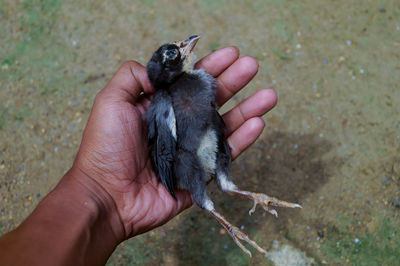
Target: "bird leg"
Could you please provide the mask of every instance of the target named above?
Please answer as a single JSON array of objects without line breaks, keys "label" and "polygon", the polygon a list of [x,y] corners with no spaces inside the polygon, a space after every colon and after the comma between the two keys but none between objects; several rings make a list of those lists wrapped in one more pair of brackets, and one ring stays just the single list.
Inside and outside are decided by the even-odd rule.
[{"label": "bird leg", "polygon": [[246,191],[239,190],[235,188],[231,188],[233,189],[224,190],[227,192],[233,194],[241,195],[249,198],[254,200],[254,204],[253,206],[249,211],[249,215],[252,215],[255,211],[257,204],[259,204],[263,207],[265,211],[267,211],[276,217],[278,217],[277,211],[270,206],[274,206],[277,207],[298,208],[302,208],[301,205],[280,200],[274,197],[271,197],[262,193],[258,193]]},{"label": "bird leg", "polygon": [[242,240],[247,242],[248,243],[260,252],[265,255],[269,254],[257,244],[257,243],[250,239],[248,235],[244,232],[227,221],[224,216],[223,216],[215,210],[211,210],[210,212],[226,230],[230,235],[233,239],[236,244],[246,253],[251,257],[252,256],[250,251],[244,247],[244,245],[238,240]]}]

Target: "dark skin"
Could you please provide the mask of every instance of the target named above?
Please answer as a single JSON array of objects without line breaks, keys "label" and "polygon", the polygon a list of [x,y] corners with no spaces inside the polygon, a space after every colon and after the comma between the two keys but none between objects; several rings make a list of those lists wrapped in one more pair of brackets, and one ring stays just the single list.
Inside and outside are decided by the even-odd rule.
[{"label": "dark skin", "polygon": [[[44,198],[33,212],[17,229],[0,238],[0,265],[104,265],[117,245],[127,239],[150,230],[167,222],[192,204],[191,195],[186,191],[175,191],[178,200],[174,200],[157,178],[152,170],[147,148],[146,126],[143,117],[154,91],[148,80],[145,67],[133,60],[123,64],[108,84],[96,97],[77,156],[72,167],[55,188]],[[264,122],[260,117],[275,106],[277,99],[275,92],[269,89],[262,89],[226,113],[223,117],[227,127],[228,142],[231,148],[233,160],[259,137],[264,127]],[[212,53],[198,62],[195,68],[203,68],[218,79],[217,103],[221,106],[248,83],[258,71],[258,64],[255,59],[248,57],[239,58],[239,50],[234,47],[227,47]]]}]

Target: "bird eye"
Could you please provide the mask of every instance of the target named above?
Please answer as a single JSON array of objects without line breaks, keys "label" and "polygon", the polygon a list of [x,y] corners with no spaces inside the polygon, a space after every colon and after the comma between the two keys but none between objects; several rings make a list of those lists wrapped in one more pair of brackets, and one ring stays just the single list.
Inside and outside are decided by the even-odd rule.
[{"label": "bird eye", "polygon": [[177,53],[178,53],[176,49],[172,49],[167,51],[166,52],[166,56],[170,59],[175,59],[177,55]]}]

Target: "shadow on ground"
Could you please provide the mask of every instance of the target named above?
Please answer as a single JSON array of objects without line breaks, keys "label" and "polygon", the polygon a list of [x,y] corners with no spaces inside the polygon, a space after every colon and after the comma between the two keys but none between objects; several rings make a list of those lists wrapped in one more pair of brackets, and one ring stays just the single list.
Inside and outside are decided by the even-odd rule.
[{"label": "shadow on ground", "polygon": [[[317,190],[326,183],[330,175],[331,170],[339,167],[336,159],[327,161],[323,159],[332,148],[332,144],[325,140],[314,135],[298,135],[280,132],[276,132],[268,135],[260,141],[238,161],[233,164],[232,172],[236,184],[243,189],[260,192],[286,200],[300,203],[311,193]],[[204,211],[196,207],[184,214],[180,223],[168,238],[175,239],[174,245],[171,249],[175,254],[180,265],[217,265],[235,265],[247,264],[250,259],[239,249],[216,221]],[[288,218],[296,219],[300,214],[301,210],[285,209],[279,209],[279,219],[265,213],[260,206],[252,217],[246,213],[253,204],[248,200],[224,194],[217,190],[215,185],[210,185],[209,194],[216,204],[216,208],[230,221],[235,225],[242,228],[255,240],[262,246],[269,249],[273,240],[280,234],[284,233],[287,229]],[[263,262],[263,257],[258,255],[253,256],[252,262]],[[256,253],[255,249],[251,249],[252,253]]]}]

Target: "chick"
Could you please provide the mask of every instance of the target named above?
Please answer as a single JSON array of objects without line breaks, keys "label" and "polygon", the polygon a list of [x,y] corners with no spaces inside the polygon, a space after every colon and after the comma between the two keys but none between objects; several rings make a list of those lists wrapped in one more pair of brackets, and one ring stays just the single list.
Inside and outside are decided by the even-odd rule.
[{"label": "chick", "polygon": [[220,190],[226,192],[247,197],[254,201],[254,205],[249,214],[254,212],[258,203],[266,210],[277,217],[277,212],[271,206],[288,207],[293,208],[302,206],[296,204],[282,201],[264,194],[245,191],[241,190],[233,183],[230,170],[231,162],[230,148],[225,137],[226,126],[218,112],[218,107],[216,103],[216,82],[214,78],[202,69],[194,70],[192,51],[200,37],[196,35],[185,40],[164,44],[155,52],[147,65],[147,71],[149,79],[156,92],[146,115],[149,139],[149,151],[154,171],[159,179],[174,199],[174,189],[179,188],[190,192],[195,203],[201,208],[207,211],[218,220],[231,236],[237,245],[251,257],[250,251],[246,249],[240,241],[245,241],[262,253],[267,254],[265,250],[252,240],[243,231],[229,223],[222,215],[215,210],[213,202],[207,194],[206,184],[214,178]]}]

